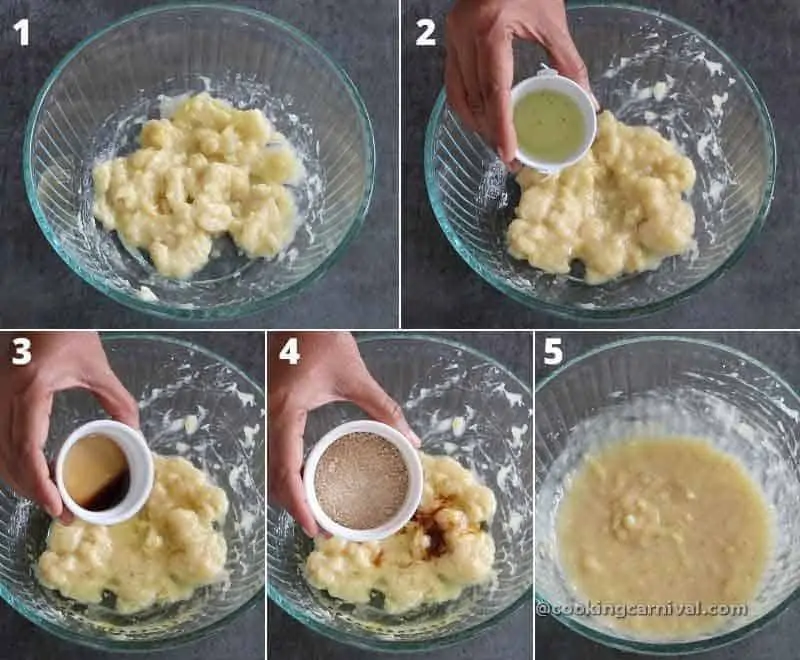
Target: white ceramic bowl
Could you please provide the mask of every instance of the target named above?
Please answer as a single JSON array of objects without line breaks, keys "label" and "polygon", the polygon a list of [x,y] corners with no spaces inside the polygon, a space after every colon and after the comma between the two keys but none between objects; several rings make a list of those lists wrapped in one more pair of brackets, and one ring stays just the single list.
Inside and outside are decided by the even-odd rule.
[{"label": "white ceramic bowl", "polygon": [[[321,527],[332,535],[350,541],[362,542],[380,540],[397,532],[411,519],[418,507],[422,496],[423,484],[423,471],[421,461],[417,450],[405,436],[395,429],[383,423],[371,420],[358,420],[345,423],[333,429],[324,435],[311,450],[306,460],[304,472],[304,484],[306,499],[315,518]],[[338,439],[351,433],[371,433],[379,436],[397,447],[405,462],[409,474],[408,489],[405,500],[396,515],[379,527],[366,530],[353,530],[338,524],[324,512],[316,496],[315,481],[315,474],[321,455]]]},{"label": "white ceramic bowl", "polygon": [[[121,523],[131,518],[143,507],[151,492],[154,480],[154,463],[152,454],[143,435],[138,431],[122,423],[112,420],[96,420],[83,425],[71,433],[59,451],[56,462],[55,473],[57,486],[66,507],[79,519],[92,524],[103,525],[112,525]],[[115,441],[126,456],[130,473],[130,486],[127,494],[121,502],[112,508],[101,511],[90,511],[77,504],[70,495],[65,486],[63,476],[65,458],[75,443],[90,434],[102,434]]]},{"label": "white ceramic bowl", "polygon": [[556,162],[550,161],[540,161],[518,148],[516,156],[520,163],[544,173],[555,173],[579,161],[590,149],[595,139],[597,128],[597,121],[596,110],[593,100],[585,90],[572,80],[560,75],[554,70],[544,66],[537,75],[519,82],[512,88],[511,95],[512,110],[522,98],[535,91],[551,90],[564,94],[574,101],[579,107],[584,121],[585,137],[579,149],[566,160]]}]

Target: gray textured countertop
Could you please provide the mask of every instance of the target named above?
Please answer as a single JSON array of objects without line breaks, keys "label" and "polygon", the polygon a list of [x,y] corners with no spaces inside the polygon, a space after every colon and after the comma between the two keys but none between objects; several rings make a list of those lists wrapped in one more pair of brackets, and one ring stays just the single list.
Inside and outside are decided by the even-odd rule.
[{"label": "gray textured countertop", "polygon": [[[797,648],[800,641],[800,608],[795,602],[764,628],[735,644],[695,656],[704,660],[789,660],[799,657]],[[750,333],[712,332],[695,334],[709,340],[738,349],[761,361],[781,376],[796,389],[800,389],[800,333]],[[626,653],[603,647],[571,631],[550,616],[537,616],[535,626],[536,651],[539,656],[551,660],[573,660],[577,658],[590,658],[594,660],[615,660],[659,657]],[[609,342],[637,335],[641,333],[578,333],[559,333],[566,359],[575,359],[588,350]],[[541,366],[545,338],[557,333],[536,333],[537,380],[551,372],[551,368]],[[683,333],[658,333],[663,334],[687,334]]]},{"label": "gray textured countertop", "polygon": [[[0,601],[0,658],[7,660],[41,660],[45,658],[59,658],[63,660],[121,660],[146,657],[138,654],[121,654],[96,651],[61,640],[45,632],[28,621]],[[238,660],[264,660],[264,629],[265,605],[263,599],[251,609],[241,615],[220,632],[204,640],[166,652],[147,654],[160,660],[217,660],[222,657]],[[184,340],[194,342],[229,360],[238,366],[249,376],[263,387],[265,370],[264,364],[265,346],[263,333],[187,333],[167,333]]]},{"label": "gray textured countertop", "polygon": [[[671,0],[643,0],[633,3],[663,10],[699,29],[746,67],[764,97],[773,118],[778,144],[778,171],[773,206],[761,234],[732,270],[685,302],[668,311],[630,323],[628,327],[736,328],[800,326],[800,306],[793,303],[800,290],[794,255],[800,233],[795,225],[800,197],[796,183],[800,169],[800,134],[796,129],[800,97],[796,92],[799,72],[793,48],[800,23],[800,15],[794,0],[773,0],[762,2]],[[422,162],[424,133],[435,99],[443,85],[443,47],[417,48],[414,42],[420,31],[415,27],[417,18],[428,17],[435,19],[441,44],[443,18],[450,0],[408,0],[403,6],[402,70],[403,74],[403,166],[402,222],[403,327],[545,328],[572,327],[577,324],[531,310],[504,296],[476,275],[452,248],[439,227],[428,202]]]},{"label": "gray textured countertop", "polygon": [[[531,632],[532,602],[524,605],[495,627],[474,639],[459,645],[427,653],[421,653],[411,656],[404,654],[382,654],[358,649],[334,641],[311,631],[285,613],[270,600],[268,607],[268,657],[284,660],[373,660],[377,659],[396,660],[410,657],[432,660],[530,660],[532,655],[532,636]],[[525,383],[532,383],[532,342],[530,333],[441,333],[441,336],[450,338],[472,347],[495,359],[508,368]]]},{"label": "gray textured countertop", "polygon": [[[0,86],[3,92],[0,102],[0,282],[0,325],[7,327],[88,327],[111,328],[168,327],[178,324],[137,312],[110,300],[73,274],[54,252],[40,230],[29,207],[22,182],[22,143],[27,117],[40,88],[61,58],[84,38],[133,11],[160,3],[147,0],[6,0],[0,4]],[[371,328],[396,327],[398,303],[397,224],[397,143],[398,132],[397,45],[397,4],[383,0],[246,0],[229,3],[259,8],[287,21],[312,37],[345,69],[359,89],[371,116],[376,139],[377,178],[370,210],[362,230],[331,270],[306,290],[271,311],[237,320],[216,323],[220,327],[356,327]],[[30,18],[30,46],[22,49],[12,25],[23,16]]]}]

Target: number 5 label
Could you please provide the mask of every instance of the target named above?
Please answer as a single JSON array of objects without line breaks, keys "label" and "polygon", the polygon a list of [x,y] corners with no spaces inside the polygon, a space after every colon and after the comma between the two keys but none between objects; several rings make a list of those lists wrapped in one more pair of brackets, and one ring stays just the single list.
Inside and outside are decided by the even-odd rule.
[{"label": "number 5 label", "polygon": [[564,358],[561,346],[561,337],[547,337],[545,340],[545,356],[543,361],[546,366],[555,366],[561,364]]},{"label": "number 5 label", "polygon": [[11,359],[12,365],[17,366],[24,366],[30,363],[32,359],[31,350],[31,341],[25,337],[20,337],[13,339],[12,343],[14,347],[14,354]]}]

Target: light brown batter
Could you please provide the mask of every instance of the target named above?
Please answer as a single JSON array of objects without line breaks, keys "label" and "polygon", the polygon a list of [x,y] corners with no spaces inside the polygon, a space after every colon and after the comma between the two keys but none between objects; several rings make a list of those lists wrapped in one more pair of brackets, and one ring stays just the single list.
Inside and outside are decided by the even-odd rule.
[{"label": "light brown batter", "polygon": [[[714,614],[713,607],[745,604],[755,595],[771,548],[771,515],[761,491],[735,458],[700,440],[689,438],[639,438],[622,442],[589,457],[578,470],[560,508],[557,533],[561,564],[579,592],[594,603],[663,606],[646,615],[612,618],[612,624],[646,636],[679,637],[716,628],[724,616]],[[680,605],[700,603],[708,615],[692,615]],[[673,604],[671,613],[665,606]]]}]

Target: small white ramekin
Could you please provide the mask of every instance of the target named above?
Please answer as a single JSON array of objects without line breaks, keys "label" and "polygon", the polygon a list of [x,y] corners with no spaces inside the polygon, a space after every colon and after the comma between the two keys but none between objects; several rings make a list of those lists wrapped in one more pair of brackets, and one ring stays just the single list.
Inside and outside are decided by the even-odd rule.
[{"label": "small white ramekin", "polygon": [[[306,498],[313,515],[322,528],[334,536],[350,541],[364,542],[384,539],[400,530],[412,518],[418,507],[422,496],[423,486],[423,470],[418,451],[405,436],[395,429],[385,424],[371,420],[359,420],[342,424],[325,434],[312,449],[306,459],[303,478]],[[379,527],[367,530],[353,530],[336,523],[323,510],[316,496],[315,483],[315,473],[322,454],[339,438],[352,433],[371,433],[379,436],[397,447],[408,469],[408,490],[405,500],[396,515]]]},{"label": "small white ramekin", "polygon": [[550,90],[563,93],[576,102],[584,119],[585,137],[583,142],[578,150],[566,160],[556,162],[536,160],[518,147],[516,155],[517,159],[524,165],[546,174],[554,174],[567,167],[574,164],[584,157],[594,142],[597,130],[597,121],[596,110],[592,98],[585,90],[572,80],[560,75],[553,69],[543,66],[541,71],[535,76],[519,82],[511,90],[512,113],[520,99],[534,91]]},{"label": "small white ramekin", "polygon": [[[57,487],[66,507],[79,519],[89,523],[100,525],[112,525],[121,523],[133,517],[145,504],[153,487],[155,472],[153,456],[141,432],[114,420],[96,420],[83,425],[71,433],[59,451],[56,462],[55,473]],[[69,494],[64,483],[63,472],[65,459],[69,451],[76,442],[91,434],[102,434],[115,441],[126,456],[130,475],[130,486],[126,496],[119,504],[107,510],[101,511],[90,511],[78,505]]]}]

